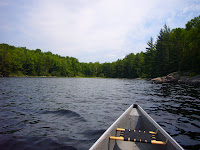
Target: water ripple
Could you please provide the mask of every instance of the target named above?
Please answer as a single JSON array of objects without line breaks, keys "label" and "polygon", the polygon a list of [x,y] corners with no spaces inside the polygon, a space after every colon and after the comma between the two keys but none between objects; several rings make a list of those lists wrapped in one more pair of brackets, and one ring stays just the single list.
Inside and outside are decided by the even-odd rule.
[{"label": "water ripple", "polygon": [[179,84],[154,84],[145,80],[123,79],[114,79],[60,78],[0,78],[0,149],[50,149],[78,149],[85,150],[89,148],[101,135],[130,105],[136,101],[179,143],[186,149],[198,149],[200,140],[200,118],[199,114],[200,106],[200,87],[198,86]]}]

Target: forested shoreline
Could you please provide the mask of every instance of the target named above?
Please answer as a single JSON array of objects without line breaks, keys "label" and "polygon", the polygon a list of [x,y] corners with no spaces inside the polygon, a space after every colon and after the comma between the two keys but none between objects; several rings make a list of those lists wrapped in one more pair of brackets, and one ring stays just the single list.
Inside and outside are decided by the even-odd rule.
[{"label": "forested shoreline", "polygon": [[164,76],[172,72],[178,71],[179,72],[190,72],[193,76],[200,73],[200,15],[189,21],[188,21],[185,28],[179,28],[171,29],[166,25],[161,29],[155,41],[151,37],[147,44],[146,51],[137,54],[131,53],[127,55],[124,59],[118,59],[117,61],[110,63],[101,63],[97,62],[93,63],[85,63],[79,62],[77,58],[65,56],[65,57],[49,52],[43,52],[39,49],[33,50],[29,50],[24,47],[17,47],[9,45],[4,43],[0,44],[0,76],[46,76],[69,77],[97,77],[120,78],[151,78],[160,76]]}]

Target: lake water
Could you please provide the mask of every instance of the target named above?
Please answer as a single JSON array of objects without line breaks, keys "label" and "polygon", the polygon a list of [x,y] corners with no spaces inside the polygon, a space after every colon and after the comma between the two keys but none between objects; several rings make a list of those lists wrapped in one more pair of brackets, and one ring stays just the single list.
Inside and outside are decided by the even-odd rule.
[{"label": "lake water", "polygon": [[13,149],[63,149],[67,149],[71,150],[75,149],[84,150],[89,149],[92,145],[111,124],[133,103],[137,101],[150,116],[156,121],[182,146],[186,149],[199,149],[200,145],[200,86],[173,84],[153,84],[149,81],[132,79],[109,79],[87,78],[0,78],[0,149],[6,150]]}]

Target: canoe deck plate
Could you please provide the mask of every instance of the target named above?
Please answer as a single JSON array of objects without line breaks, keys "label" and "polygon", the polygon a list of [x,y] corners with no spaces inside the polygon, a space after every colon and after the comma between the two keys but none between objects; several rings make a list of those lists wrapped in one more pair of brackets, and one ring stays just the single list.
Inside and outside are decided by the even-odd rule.
[{"label": "canoe deck plate", "polygon": [[156,132],[149,131],[133,130],[127,129],[117,128],[117,131],[121,131],[120,136],[121,137],[116,137],[112,136],[109,138],[115,140],[130,141],[134,142],[149,143],[156,144],[165,145],[166,143],[162,141],[156,141]]},{"label": "canoe deck plate", "polygon": [[156,135],[154,134],[152,134],[148,132],[137,130],[135,130],[125,129],[125,131],[121,131],[120,136],[124,137],[124,141],[129,141],[138,142],[147,143],[151,143],[151,140],[156,140]]}]

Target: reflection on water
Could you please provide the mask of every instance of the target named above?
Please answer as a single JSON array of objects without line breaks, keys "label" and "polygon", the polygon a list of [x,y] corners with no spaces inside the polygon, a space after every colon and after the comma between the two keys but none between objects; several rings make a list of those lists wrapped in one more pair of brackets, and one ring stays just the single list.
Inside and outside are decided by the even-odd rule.
[{"label": "reflection on water", "polygon": [[152,107],[150,108],[151,112],[154,112],[153,116],[155,115],[157,119],[156,119],[162,127],[164,127],[170,134],[172,136],[185,148],[192,149],[198,149],[200,142],[200,118],[199,114],[200,102],[200,88],[197,86],[188,85],[166,84],[161,84],[159,89],[153,91],[160,94],[158,97],[162,99],[162,102],[156,101],[156,107]]},{"label": "reflection on water", "polygon": [[198,149],[200,145],[200,118],[199,114],[200,102],[200,87],[191,85],[167,84],[153,84],[149,81],[128,79],[98,79],[76,78],[0,78],[0,149],[77,149],[88,149],[99,137],[133,102],[137,101],[146,111],[153,118],[179,143],[186,149]]}]

